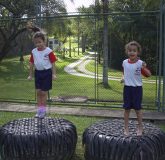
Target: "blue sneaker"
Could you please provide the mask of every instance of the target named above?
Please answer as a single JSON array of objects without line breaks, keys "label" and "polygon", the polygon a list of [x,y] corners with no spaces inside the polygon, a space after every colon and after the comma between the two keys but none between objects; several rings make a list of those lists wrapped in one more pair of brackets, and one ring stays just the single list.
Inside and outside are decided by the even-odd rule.
[{"label": "blue sneaker", "polygon": [[39,108],[37,111],[36,116],[35,114],[35,118],[44,118],[46,115],[46,110],[42,108]]}]

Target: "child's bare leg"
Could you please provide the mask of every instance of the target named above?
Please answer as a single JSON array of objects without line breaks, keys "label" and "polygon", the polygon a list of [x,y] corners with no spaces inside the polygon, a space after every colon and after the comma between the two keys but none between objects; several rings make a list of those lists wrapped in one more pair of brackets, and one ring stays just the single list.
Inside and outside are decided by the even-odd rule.
[{"label": "child's bare leg", "polygon": [[39,89],[36,90],[37,94],[37,103],[38,107],[41,106],[42,102],[42,99],[41,90]]},{"label": "child's bare leg", "polygon": [[129,135],[129,129],[128,125],[129,123],[129,119],[130,109],[128,110],[129,109],[126,110],[125,108],[124,115],[124,133],[125,135]]},{"label": "child's bare leg", "polygon": [[46,107],[47,97],[47,91],[41,91],[42,99],[41,101],[42,105],[42,106]]},{"label": "child's bare leg", "polygon": [[137,132],[137,136],[141,136],[143,132],[142,118],[142,111],[140,110],[135,110],[137,117],[138,125]]}]

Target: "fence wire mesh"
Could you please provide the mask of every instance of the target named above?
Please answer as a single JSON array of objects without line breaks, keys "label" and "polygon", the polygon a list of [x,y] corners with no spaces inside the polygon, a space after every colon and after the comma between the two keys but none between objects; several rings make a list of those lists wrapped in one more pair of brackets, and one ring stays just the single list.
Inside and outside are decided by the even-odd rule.
[{"label": "fence wire mesh", "polygon": [[[88,9],[85,3],[81,4],[76,12],[72,13],[71,10],[75,11],[70,5],[76,6],[77,0],[75,3],[67,6],[65,11],[70,9],[69,14],[65,12],[61,12],[58,14],[47,15],[45,11],[49,8],[45,4],[43,8],[34,8],[29,17],[20,17],[15,18],[3,17],[0,18],[1,23],[0,46],[0,50],[8,55],[1,54],[2,61],[0,63],[0,81],[2,85],[0,87],[1,92],[0,97],[1,100],[16,100],[35,101],[34,81],[26,81],[28,74],[29,56],[31,51],[34,46],[32,42],[32,35],[30,30],[23,30],[26,26],[27,22],[29,22],[39,26],[47,33],[47,43],[49,47],[53,49],[58,58],[56,65],[57,69],[57,80],[53,82],[53,88],[49,93],[49,100],[60,103],[71,102],[85,104],[92,104],[121,106],[123,99],[123,85],[119,83],[122,75],[122,62],[126,57],[124,50],[124,45],[131,40],[137,40],[142,46],[143,50],[140,58],[145,61],[152,72],[152,77],[148,79],[144,79],[143,105],[147,108],[152,109],[156,109],[157,95],[158,91],[157,88],[159,81],[157,82],[159,69],[163,70],[162,66],[159,65],[159,49],[160,43],[159,39],[160,35],[160,16],[159,11],[139,11],[139,6],[126,3],[123,5],[118,2],[120,1],[110,1],[108,13],[102,14],[103,8],[100,1],[88,0]],[[107,37],[108,39],[108,53],[107,57],[108,65],[108,86],[105,87],[103,83],[104,59],[104,19],[105,15],[107,17],[108,31]],[[36,7],[39,7],[39,4],[44,4],[44,1],[37,1]],[[4,41],[4,34],[5,34],[8,41]],[[4,46],[9,49],[3,51]],[[66,1],[63,2],[66,6]]]}]

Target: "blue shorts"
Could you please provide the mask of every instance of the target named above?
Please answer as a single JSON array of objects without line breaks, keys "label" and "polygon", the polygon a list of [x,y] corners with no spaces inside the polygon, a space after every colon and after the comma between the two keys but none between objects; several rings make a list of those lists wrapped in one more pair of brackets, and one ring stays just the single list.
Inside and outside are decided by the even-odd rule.
[{"label": "blue shorts", "polygon": [[142,104],[142,96],[143,92],[142,90],[142,86],[132,87],[134,86],[124,86],[123,97],[124,101],[123,108],[126,109],[133,109],[138,110],[142,109],[141,102]]},{"label": "blue shorts", "polygon": [[46,69],[48,70],[44,70],[38,71],[40,70],[35,70],[35,88],[37,89],[41,89],[43,91],[47,91],[51,89],[52,89],[52,70],[50,69]]}]

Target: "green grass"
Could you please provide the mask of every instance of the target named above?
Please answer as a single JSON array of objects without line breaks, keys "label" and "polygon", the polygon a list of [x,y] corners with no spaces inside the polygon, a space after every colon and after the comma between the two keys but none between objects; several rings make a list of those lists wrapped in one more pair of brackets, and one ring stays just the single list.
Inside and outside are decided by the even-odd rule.
[{"label": "green grass", "polygon": [[[48,116],[51,116],[53,118],[57,117],[59,118],[63,118],[68,120],[72,122],[76,127],[77,128],[78,140],[74,157],[73,156],[72,160],[84,160],[84,149],[82,145],[82,135],[85,129],[89,127],[89,126],[97,121],[102,120],[104,119],[102,118],[89,117],[81,116],[73,116],[63,115],[51,114]],[[29,113],[7,112],[0,112],[1,116],[0,122],[0,126],[1,126],[6,123],[15,119],[22,118],[27,117],[25,118],[33,117],[34,115],[34,113]],[[156,126],[160,127],[163,130],[165,131],[165,124],[160,124]]]},{"label": "green grass", "polygon": [[160,127],[165,133],[165,124],[159,124],[156,126]]}]

